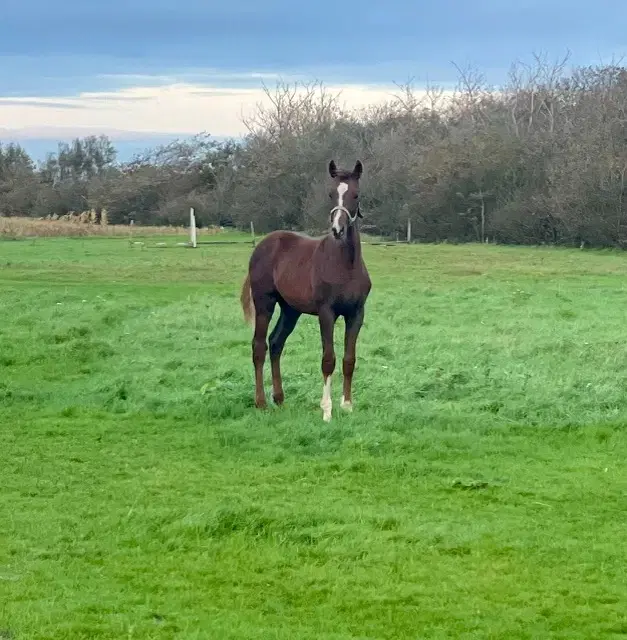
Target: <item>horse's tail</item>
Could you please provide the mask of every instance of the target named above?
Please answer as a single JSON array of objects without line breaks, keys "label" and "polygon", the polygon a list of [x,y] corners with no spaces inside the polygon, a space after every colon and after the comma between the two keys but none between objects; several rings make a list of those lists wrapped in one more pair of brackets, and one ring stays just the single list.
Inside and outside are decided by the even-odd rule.
[{"label": "horse's tail", "polygon": [[255,311],[250,283],[250,272],[244,281],[241,292],[240,299],[245,321],[252,326],[255,313]]}]

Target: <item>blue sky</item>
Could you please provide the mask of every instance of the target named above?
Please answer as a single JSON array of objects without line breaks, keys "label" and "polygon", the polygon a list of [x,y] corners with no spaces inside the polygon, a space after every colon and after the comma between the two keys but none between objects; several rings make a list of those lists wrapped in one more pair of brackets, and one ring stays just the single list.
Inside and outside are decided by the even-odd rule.
[{"label": "blue sky", "polygon": [[381,99],[381,90],[413,77],[416,86],[429,82],[450,87],[458,77],[452,61],[462,66],[470,63],[480,68],[493,83],[503,82],[510,64],[518,59],[528,60],[533,51],[542,51],[555,60],[571,50],[570,64],[596,64],[620,57],[627,51],[627,4],[618,0],[598,0],[594,3],[577,0],[521,0],[511,4],[501,0],[438,0],[433,2],[390,0],[298,2],[282,0],[236,0],[218,3],[211,0],[110,0],[90,3],[83,0],[3,0],[0,27],[0,129],[0,138],[49,139],[75,132],[112,131],[117,139],[145,143],[157,137],[191,133],[190,128],[203,124],[202,111],[207,113],[204,130],[222,135],[242,134],[231,113],[243,105],[247,110],[260,96],[261,80],[272,85],[277,74],[288,79],[315,78],[350,92],[357,85],[360,94],[351,94],[351,105]]}]

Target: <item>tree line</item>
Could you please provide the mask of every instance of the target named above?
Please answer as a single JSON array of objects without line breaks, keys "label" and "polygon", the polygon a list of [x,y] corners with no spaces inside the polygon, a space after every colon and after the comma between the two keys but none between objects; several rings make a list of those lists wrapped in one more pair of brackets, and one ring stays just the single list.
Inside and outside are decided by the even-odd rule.
[{"label": "tree line", "polygon": [[266,92],[269,106],[260,107],[245,123],[248,132],[241,141],[218,142],[205,134],[156,148],[125,162],[118,162],[115,148],[109,138],[92,136],[62,144],[37,166],[19,144],[0,145],[0,215],[47,217],[93,211],[97,222],[105,210],[107,223],[186,224],[189,207],[194,206],[200,225],[232,225],[246,229],[251,221],[261,233],[278,228],[322,232],[328,224],[327,163],[332,158],[350,167],[358,157],[365,165],[361,199],[365,231],[390,237],[403,233],[409,219],[416,241],[483,242],[609,246],[624,246],[627,242],[627,205],[625,195],[627,164],[627,68],[617,64],[566,69],[566,58],[556,64],[536,55],[533,65],[514,64],[504,85],[491,88],[480,73],[472,69],[459,70],[459,84],[453,93],[433,88],[421,93],[403,85],[389,101],[357,110],[344,109],[340,95],[331,94],[321,83],[280,85]]}]

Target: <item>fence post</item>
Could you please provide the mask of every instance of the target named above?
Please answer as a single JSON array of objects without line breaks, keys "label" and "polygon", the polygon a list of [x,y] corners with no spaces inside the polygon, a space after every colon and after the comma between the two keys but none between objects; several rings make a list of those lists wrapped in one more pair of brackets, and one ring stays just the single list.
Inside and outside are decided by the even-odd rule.
[{"label": "fence post", "polygon": [[252,220],[251,219],[250,225],[252,241],[252,246],[255,247],[256,245],[255,235],[254,228],[254,224]]},{"label": "fence post", "polygon": [[193,207],[190,207],[190,243],[193,248],[197,248],[196,229],[196,223],[194,209]]},{"label": "fence post", "polygon": [[411,219],[408,218],[407,227],[407,242],[408,244],[411,243]]}]

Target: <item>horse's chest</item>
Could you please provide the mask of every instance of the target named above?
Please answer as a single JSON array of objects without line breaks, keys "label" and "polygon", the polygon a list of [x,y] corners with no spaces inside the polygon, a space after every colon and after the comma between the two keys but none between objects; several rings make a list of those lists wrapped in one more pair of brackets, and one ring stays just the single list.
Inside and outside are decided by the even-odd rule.
[{"label": "horse's chest", "polygon": [[363,298],[367,292],[367,289],[364,282],[356,279],[354,279],[347,282],[338,292],[338,298],[347,302],[355,302]]},{"label": "horse's chest", "polygon": [[340,283],[334,283],[330,285],[330,297],[333,298],[335,306],[344,307],[351,307],[364,302],[370,290],[370,281],[366,274],[360,273]]}]

